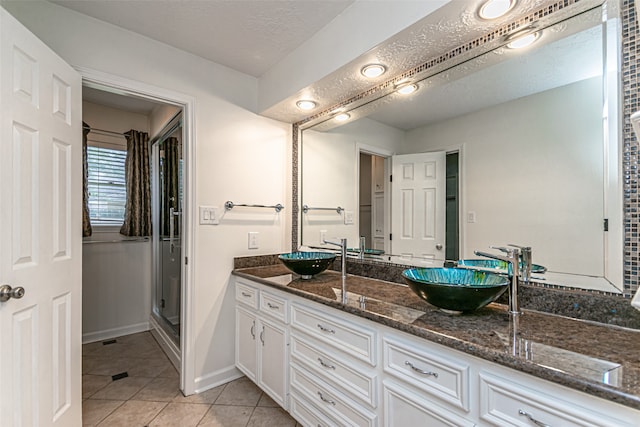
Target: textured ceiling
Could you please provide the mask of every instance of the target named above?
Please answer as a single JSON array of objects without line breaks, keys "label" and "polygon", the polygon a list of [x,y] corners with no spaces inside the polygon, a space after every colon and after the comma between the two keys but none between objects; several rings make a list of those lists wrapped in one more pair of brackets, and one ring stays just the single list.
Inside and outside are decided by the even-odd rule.
[{"label": "textured ceiling", "polygon": [[353,2],[353,0],[296,0],[181,0],[130,0],[124,1],[102,0],[51,0],[52,2],[84,14],[146,36],[252,76],[258,77],[330,22]]},{"label": "textured ceiling", "polygon": [[[526,26],[530,21],[525,18],[538,11],[547,9],[559,1],[553,0],[519,0],[507,17],[493,21],[480,20],[476,12],[482,0],[452,1],[451,2],[340,69],[260,113],[268,117],[291,123],[300,122],[310,116],[331,110],[360,94],[370,92],[371,96],[363,97],[359,105],[365,104],[376,97],[377,87],[387,82],[392,82],[404,72],[438,58],[446,52],[451,52],[473,40],[483,39],[484,36],[500,30],[512,22],[521,22],[499,37],[491,38],[487,45],[503,45],[506,36]],[[544,14],[537,22],[562,20],[571,14],[587,10],[596,6],[602,0],[580,0],[569,7],[553,14],[553,18]],[[359,74],[360,67],[371,62],[384,63],[388,68],[388,73],[376,80],[367,80]],[[452,59],[439,62],[427,74],[441,71],[472,58],[476,55],[475,49],[483,53],[482,46],[458,55]],[[319,105],[312,113],[300,111],[295,105],[296,100],[301,98],[316,100]],[[493,89],[496,94],[508,97],[518,97],[516,92],[512,96],[507,93],[511,88],[500,86]],[[580,61],[566,64],[569,68],[581,67]],[[539,75],[535,74],[530,77],[535,80]],[[346,108],[354,108],[350,103]],[[409,126],[401,123],[400,127]]]}]

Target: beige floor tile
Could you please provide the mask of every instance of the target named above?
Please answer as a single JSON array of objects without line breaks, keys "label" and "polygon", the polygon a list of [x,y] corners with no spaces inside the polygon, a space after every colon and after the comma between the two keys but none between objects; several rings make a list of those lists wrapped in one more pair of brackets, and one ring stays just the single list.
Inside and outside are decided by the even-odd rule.
[{"label": "beige floor tile", "polygon": [[257,405],[257,406],[262,407],[274,407],[279,408],[280,406],[272,399],[265,393],[263,393]]},{"label": "beige floor tile", "polygon": [[217,399],[219,397],[225,386],[223,385],[203,392],[186,397],[180,393],[174,398],[173,402],[184,403],[194,403],[213,404]]},{"label": "beige floor tile", "polygon": [[83,359],[83,374],[100,375],[104,375],[111,376],[123,372],[128,371],[131,364],[130,360],[128,359],[116,357],[90,356],[85,356]]},{"label": "beige floor tile", "polygon": [[169,368],[174,368],[170,361],[165,357],[159,358],[132,358],[128,359],[127,371],[130,376],[137,376],[150,377],[154,378]]},{"label": "beige floor tile", "polygon": [[158,377],[169,378],[178,378],[178,380],[180,376],[178,372],[175,367],[172,364],[159,373]]},{"label": "beige floor tile", "polygon": [[124,401],[112,400],[100,400],[91,399],[83,401],[82,412],[83,426],[95,426],[120,406],[124,403]]},{"label": "beige floor tile", "polygon": [[126,402],[112,413],[108,417],[98,424],[99,427],[146,427],[167,404],[163,402],[152,402],[131,400]]},{"label": "beige floor tile", "polygon": [[254,410],[254,407],[250,406],[236,406],[212,405],[204,417],[198,425],[198,427],[245,427],[249,421]]},{"label": "beige floor tile", "polygon": [[92,375],[82,375],[82,394],[83,398],[87,398],[103,388],[112,382],[112,378],[110,376]]},{"label": "beige floor tile", "polygon": [[156,378],[150,382],[136,394],[133,398],[137,400],[156,401],[160,401],[169,402],[175,399],[180,394],[179,387],[179,380],[171,378]]},{"label": "beige floor tile", "polygon": [[271,427],[275,426],[282,427],[295,427],[296,421],[285,411],[281,408],[263,407],[256,407],[246,427]]},{"label": "beige floor tile", "polygon": [[105,387],[92,395],[92,398],[96,399],[127,400],[131,398],[150,382],[153,378],[135,377],[129,377],[114,381],[113,381]]},{"label": "beige floor tile", "polygon": [[207,412],[211,405],[205,404],[181,403],[169,403],[156,417],[148,427],[174,427],[178,426],[183,427],[193,427],[197,426]]},{"label": "beige floor tile", "polygon": [[255,406],[258,402],[262,394],[262,392],[252,381],[245,377],[243,377],[227,384],[215,403],[221,405]]}]

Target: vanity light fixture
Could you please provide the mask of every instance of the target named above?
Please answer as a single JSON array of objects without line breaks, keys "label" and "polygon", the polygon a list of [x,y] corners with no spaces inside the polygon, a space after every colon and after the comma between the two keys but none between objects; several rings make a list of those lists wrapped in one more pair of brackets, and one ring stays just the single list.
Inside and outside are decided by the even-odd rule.
[{"label": "vanity light fixture", "polygon": [[386,72],[386,68],[384,65],[378,64],[368,64],[361,69],[361,74],[366,77],[369,78],[375,78],[380,76]]},{"label": "vanity light fixture", "polygon": [[396,90],[396,92],[402,95],[408,95],[414,92],[418,89],[418,85],[414,83],[409,83],[399,86]]},{"label": "vanity light fixture", "polygon": [[540,31],[535,32],[527,34],[522,36],[518,36],[514,37],[512,41],[509,42],[506,46],[511,49],[519,49],[527,47],[534,43],[540,36]]},{"label": "vanity light fixture", "polygon": [[478,15],[483,19],[487,20],[491,20],[496,19],[504,15],[510,11],[514,6],[516,4],[516,0],[489,0],[484,2],[478,11]]},{"label": "vanity light fixture", "polygon": [[335,120],[339,122],[342,122],[348,120],[351,116],[347,113],[341,113],[336,116],[335,115]]},{"label": "vanity light fixture", "polygon": [[314,109],[317,105],[317,103],[313,101],[309,100],[300,100],[296,102],[296,106],[300,109],[306,111]]}]

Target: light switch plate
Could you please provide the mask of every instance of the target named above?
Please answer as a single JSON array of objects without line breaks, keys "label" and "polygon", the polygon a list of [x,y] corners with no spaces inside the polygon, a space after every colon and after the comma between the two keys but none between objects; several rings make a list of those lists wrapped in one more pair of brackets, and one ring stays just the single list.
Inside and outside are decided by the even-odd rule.
[{"label": "light switch plate", "polygon": [[354,223],[354,212],[352,211],[345,211],[344,216],[344,224],[347,225],[353,225]]},{"label": "light switch plate", "polygon": [[218,211],[218,207],[206,206],[200,206],[199,208],[200,224],[207,225],[218,225],[219,223]]},{"label": "light switch plate", "polygon": [[257,232],[249,232],[248,235],[248,249],[258,249],[259,247],[259,233]]},{"label": "light switch plate", "polygon": [[469,211],[467,214],[467,222],[470,223],[476,223],[476,212],[474,211]]}]

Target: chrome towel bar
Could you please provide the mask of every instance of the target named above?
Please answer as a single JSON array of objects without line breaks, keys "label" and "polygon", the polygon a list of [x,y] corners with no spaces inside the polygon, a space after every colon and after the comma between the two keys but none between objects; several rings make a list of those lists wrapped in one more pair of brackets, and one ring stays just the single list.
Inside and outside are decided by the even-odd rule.
[{"label": "chrome towel bar", "polygon": [[280,204],[272,205],[249,204],[236,204],[231,201],[226,201],[224,207],[225,205],[225,210],[230,210],[234,208],[235,207],[245,207],[264,208],[268,208],[275,209],[276,212],[279,212],[284,209],[284,206]]},{"label": "chrome towel bar", "polygon": [[310,207],[307,205],[303,205],[303,212],[307,214],[309,210],[318,210],[335,211],[339,214],[341,214],[344,209],[345,208],[343,208],[339,206],[336,208],[316,207]]}]

